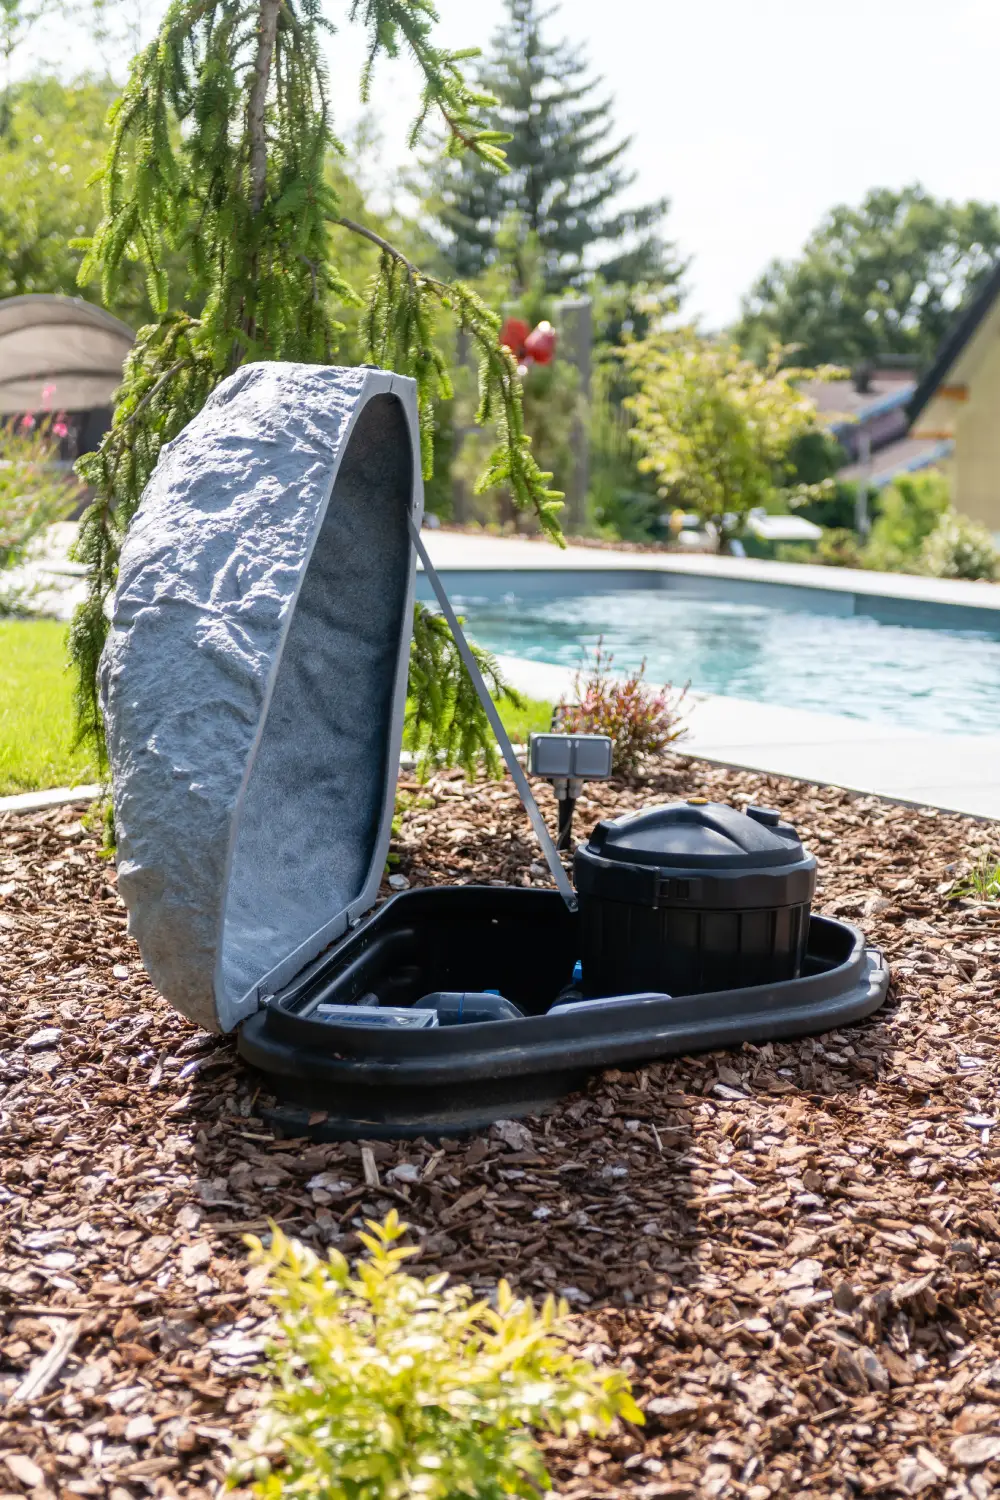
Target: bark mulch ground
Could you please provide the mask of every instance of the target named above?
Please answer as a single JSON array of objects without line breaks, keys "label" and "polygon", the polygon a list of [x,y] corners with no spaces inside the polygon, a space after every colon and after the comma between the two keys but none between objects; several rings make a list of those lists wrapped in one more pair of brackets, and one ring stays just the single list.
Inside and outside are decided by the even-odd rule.
[{"label": "bark mulch ground", "polygon": [[[506,1123],[464,1142],[324,1145],[273,1139],[261,1122],[259,1083],[240,1066],[231,1041],[199,1033],[156,997],[127,935],[111,869],[99,859],[94,839],[71,811],[0,820],[0,1401],[0,1492],[48,1497],[197,1497],[217,1491],[229,1436],[246,1428],[259,1395],[255,1367],[268,1308],[247,1269],[241,1235],[274,1219],[302,1238],[351,1250],[362,1219],[398,1207],[423,1246],[422,1262],[488,1288],[502,1274],[529,1295],[561,1290],[577,1311],[583,1345],[628,1369],[648,1423],[596,1443],[548,1444],[557,1487],[565,1496],[722,1497],[905,1495],[989,1497],[1000,1487],[1000,1171],[998,1144],[1000,922],[994,908],[949,902],[946,889],[991,831],[983,823],[674,758],[642,785],[590,788],[580,821],[678,794],[778,805],[822,860],[818,908],[857,921],[886,949],[894,969],[893,996],[880,1016],[839,1033],[605,1073],[542,1119]],[[397,869],[414,884],[460,879],[545,880],[509,783],[471,788],[448,777],[405,789]]]}]

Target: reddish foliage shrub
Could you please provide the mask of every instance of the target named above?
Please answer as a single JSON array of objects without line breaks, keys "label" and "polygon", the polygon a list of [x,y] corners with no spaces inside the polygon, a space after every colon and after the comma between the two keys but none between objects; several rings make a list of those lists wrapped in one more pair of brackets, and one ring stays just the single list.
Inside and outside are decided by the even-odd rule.
[{"label": "reddish foliage shrub", "polygon": [[688,687],[676,692],[669,683],[656,691],[645,680],[646,663],[644,658],[638,670],[623,678],[612,675],[613,654],[604,652],[602,638],[598,643],[593,666],[577,676],[574,685],[577,702],[559,704],[555,713],[558,727],[568,733],[606,734],[614,741],[613,768],[616,774],[629,775],[636,773],[647,758],[660,752],[687,733],[683,723]]}]

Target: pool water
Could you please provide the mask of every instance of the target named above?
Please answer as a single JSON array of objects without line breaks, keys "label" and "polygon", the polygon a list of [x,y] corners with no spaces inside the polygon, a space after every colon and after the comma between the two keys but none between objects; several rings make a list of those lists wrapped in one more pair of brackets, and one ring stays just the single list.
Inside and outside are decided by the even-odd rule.
[{"label": "pool water", "polygon": [[600,637],[614,657],[614,671],[636,668],[645,657],[651,685],[690,683],[694,690],[938,733],[986,735],[1000,732],[1000,637],[978,632],[893,626],[863,617],[841,617],[755,605],[682,598],[640,589],[546,601],[508,596],[502,601],[458,599],[471,636],[490,651],[578,668],[590,660]]}]

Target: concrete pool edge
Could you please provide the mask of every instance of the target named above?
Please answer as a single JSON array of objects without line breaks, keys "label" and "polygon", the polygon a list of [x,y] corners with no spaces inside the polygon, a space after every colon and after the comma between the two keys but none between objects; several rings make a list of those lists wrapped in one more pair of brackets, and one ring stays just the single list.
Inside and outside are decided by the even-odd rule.
[{"label": "concrete pool edge", "polygon": [[[1000,736],[937,735],[860,720],[775,706],[719,695],[691,693],[687,737],[676,744],[678,753],[722,765],[780,775],[821,785],[830,785],[915,806],[933,807],[991,820],[1000,819]],[[570,668],[503,655],[497,658],[510,683],[529,696],[554,701],[571,691],[576,673]]]},{"label": "concrete pool edge", "polygon": [[[525,598],[554,598],[638,588],[667,591],[685,598],[719,599],[840,616],[862,615],[886,624],[957,630],[981,630],[1000,635],[1000,585],[790,563],[679,553],[636,553],[568,545],[564,550],[543,542],[430,530],[423,535],[432,560],[453,595],[498,599],[511,592]],[[418,598],[430,599],[429,585],[418,572]]]}]

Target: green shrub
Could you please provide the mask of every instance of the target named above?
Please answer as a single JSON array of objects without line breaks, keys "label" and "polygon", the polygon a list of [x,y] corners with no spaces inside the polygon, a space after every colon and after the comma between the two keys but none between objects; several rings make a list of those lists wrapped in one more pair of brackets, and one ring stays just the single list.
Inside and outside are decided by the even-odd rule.
[{"label": "green shrub", "polygon": [[922,571],[936,577],[975,580],[995,580],[1000,572],[1000,555],[990,533],[984,526],[961,514],[950,511],[942,516],[933,532],[925,539],[921,553]]},{"label": "green shrub", "polygon": [[589,451],[590,477],[588,497],[589,512],[599,532],[609,539],[643,543],[662,543],[670,537],[663,524],[665,503],[656,493],[656,486],[639,472],[637,447],[632,437],[632,421],[621,403],[623,392],[628,389],[621,378],[619,360],[605,356],[596,362],[589,412]]},{"label": "green shrub", "polygon": [[858,505],[859,484],[848,481],[838,481],[834,478],[821,493],[800,503],[792,503],[794,513],[826,529],[847,530],[854,532]]},{"label": "green shrub", "polygon": [[826,529],[817,544],[816,557],[818,562],[832,566],[859,568],[863,566],[863,556],[857,532],[850,528],[839,527]]},{"label": "green shrub", "polygon": [[[834,477],[839,469],[851,461],[850,455],[831,431],[825,427],[819,426],[803,432],[790,444],[787,454],[787,462],[791,472],[791,482],[797,485],[814,486]],[[816,524],[834,524],[818,520]]]},{"label": "green shrub", "polygon": [[533,1430],[567,1434],[606,1431],[616,1417],[642,1422],[623,1373],[597,1370],[567,1350],[568,1307],[549,1296],[538,1313],[500,1281],[494,1307],[441,1275],[424,1280],[403,1272],[403,1261],[418,1251],[394,1244],[406,1230],[394,1213],[361,1238],[369,1253],[353,1269],[335,1249],[325,1261],[275,1230],[270,1250],[249,1239],[255,1264],[267,1267],[280,1330],[268,1353],[273,1385],[255,1430],[236,1456],[229,1485],[249,1483],[261,1500],[290,1496],[326,1500],[501,1500],[508,1495],[533,1500],[550,1484]]},{"label": "green shrub", "polygon": [[815,543],[792,543],[780,544],[775,548],[774,559],[785,562],[812,563],[833,566],[860,568],[864,566],[864,557],[857,534],[853,529],[840,527],[824,528],[822,537]]},{"label": "green shrub", "polygon": [[627,775],[636,773],[648,757],[659,753],[688,732],[682,724],[687,687],[676,693],[669,684],[656,691],[645,682],[645,659],[636,672],[620,679],[612,673],[613,655],[604,653],[602,639],[597,646],[594,664],[583,678],[578,673],[574,683],[576,701],[557,705],[556,718],[559,729],[570,734],[604,734],[613,740],[613,768],[616,774]]},{"label": "green shrub", "polygon": [[665,505],[661,498],[638,489],[614,488],[599,489],[592,485],[589,497],[594,522],[600,535],[608,540],[641,543],[662,543],[670,539],[671,533],[663,524]]},{"label": "green shrub", "polygon": [[[29,414],[18,420],[12,418],[0,425],[0,574],[22,562],[36,539],[53,523],[62,519],[70,512],[82,492],[78,483],[55,466],[59,440],[66,430],[62,420],[46,416],[37,419]],[[10,613],[31,602],[28,595],[0,586],[0,614]]]},{"label": "green shrub", "polygon": [[923,543],[950,507],[950,484],[943,474],[931,471],[926,473],[901,476],[883,490],[880,499],[879,514],[873,525],[864,555],[865,566],[880,571],[910,571],[918,566]]}]

